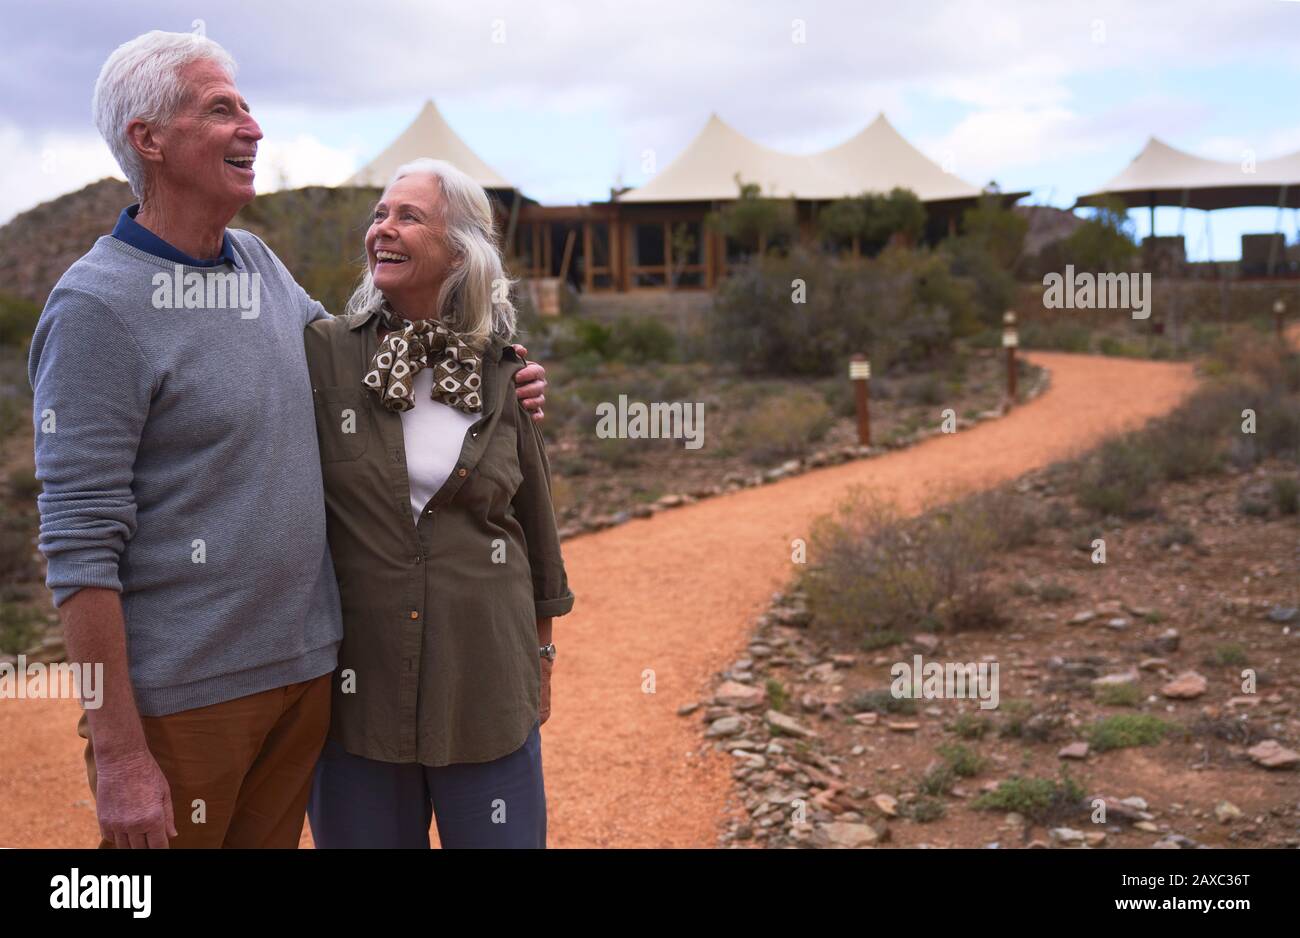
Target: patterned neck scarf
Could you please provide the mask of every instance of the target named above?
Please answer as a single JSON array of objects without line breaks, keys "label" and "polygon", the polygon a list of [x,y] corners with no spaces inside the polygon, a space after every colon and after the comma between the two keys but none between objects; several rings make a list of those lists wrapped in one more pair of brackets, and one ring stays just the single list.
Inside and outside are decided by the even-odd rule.
[{"label": "patterned neck scarf", "polygon": [[433,367],[432,398],[466,413],[479,413],[482,409],[482,360],[470,337],[455,333],[433,319],[410,321],[399,316],[384,304],[379,313],[382,325],[391,330],[381,341],[363,381],[364,385],[378,394],[383,405],[388,410],[402,412],[415,407],[413,389],[415,376],[426,367]]}]

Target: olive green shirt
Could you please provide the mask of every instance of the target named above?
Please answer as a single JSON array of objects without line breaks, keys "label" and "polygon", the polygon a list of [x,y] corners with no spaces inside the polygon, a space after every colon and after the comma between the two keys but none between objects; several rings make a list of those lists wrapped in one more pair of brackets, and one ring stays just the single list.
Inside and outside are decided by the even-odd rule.
[{"label": "olive green shirt", "polygon": [[330,735],[350,753],[376,760],[432,766],[490,761],[518,750],[539,718],[540,673],[537,618],[565,615],[575,602],[567,582],[550,494],[549,467],[540,430],[518,401],[513,376],[524,365],[507,342],[495,337],[483,353],[482,417],[467,431],[456,468],[413,523],[401,415],[385,408],[361,382],[379,343],[379,317],[372,313],[316,321],[305,332],[324,482],[328,538],[341,595],[344,632],[334,684]]}]

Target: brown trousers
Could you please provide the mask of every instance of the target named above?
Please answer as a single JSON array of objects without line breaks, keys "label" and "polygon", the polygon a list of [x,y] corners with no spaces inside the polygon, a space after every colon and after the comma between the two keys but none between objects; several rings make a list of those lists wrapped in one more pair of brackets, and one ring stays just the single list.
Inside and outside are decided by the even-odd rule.
[{"label": "brown trousers", "polygon": [[[312,679],[224,702],[159,717],[141,717],[147,745],[169,783],[177,834],[168,844],[173,848],[297,848],[301,837],[314,769],[328,732],[332,673]],[[96,788],[96,766],[87,717],[83,711],[77,733],[86,740],[85,759],[92,794]],[[101,840],[100,848],[113,848],[111,841]]]}]

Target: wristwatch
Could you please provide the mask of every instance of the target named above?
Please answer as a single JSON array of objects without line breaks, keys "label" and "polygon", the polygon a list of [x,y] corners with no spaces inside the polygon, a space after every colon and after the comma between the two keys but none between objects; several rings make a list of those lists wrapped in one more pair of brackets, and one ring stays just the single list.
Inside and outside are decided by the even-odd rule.
[{"label": "wristwatch", "polygon": [[540,646],[539,650],[540,656],[548,659],[554,662],[556,655],[556,647],[553,642],[544,646]]}]

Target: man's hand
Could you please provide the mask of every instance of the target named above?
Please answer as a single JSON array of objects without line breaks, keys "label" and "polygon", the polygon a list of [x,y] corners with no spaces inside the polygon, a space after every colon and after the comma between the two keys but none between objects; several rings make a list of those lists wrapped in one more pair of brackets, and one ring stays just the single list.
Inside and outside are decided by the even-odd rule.
[{"label": "man's hand", "polygon": [[96,798],[97,812],[102,836],[120,849],[168,848],[168,838],[177,836],[169,785],[157,762],[147,750],[139,750],[130,754],[102,762],[96,758]]},{"label": "man's hand", "polygon": [[550,716],[551,706],[551,677],[554,661],[543,656],[540,661],[541,667],[541,682],[539,716],[541,725],[545,723]]},{"label": "man's hand", "polygon": [[[515,376],[517,387],[517,395],[525,409],[530,410],[532,419],[540,422],[544,417],[542,408],[544,401],[544,391],[547,385],[544,366],[536,362],[528,362]],[[526,360],[527,348],[516,343],[513,347],[520,358]]]}]

